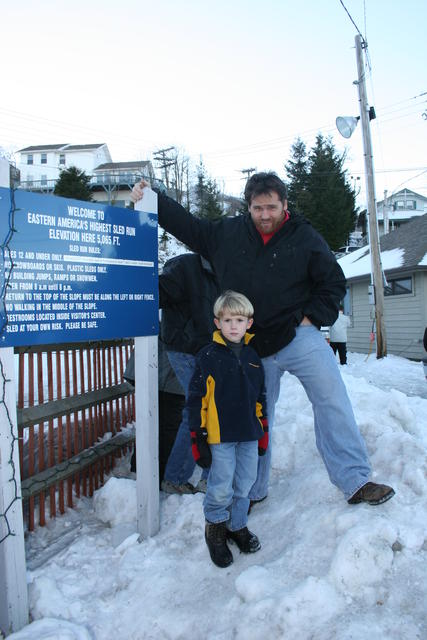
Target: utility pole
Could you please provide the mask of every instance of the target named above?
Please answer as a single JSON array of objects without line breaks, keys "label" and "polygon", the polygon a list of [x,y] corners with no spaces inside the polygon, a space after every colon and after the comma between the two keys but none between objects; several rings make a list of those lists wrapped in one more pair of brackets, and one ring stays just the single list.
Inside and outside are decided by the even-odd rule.
[{"label": "utility pole", "polygon": [[358,89],[364,153],[369,230],[371,265],[371,276],[373,288],[376,328],[377,358],[381,358],[387,355],[386,337],[384,317],[384,291],[380,249],[377,220],[372,146],[370,130],[370,117],[372,117],[372,110],[368,107],[362,49],[368,45],[363,41],[360,35],[356,35],[355,40],[358,75],[357,85]]},{"label": "utility pole", "polygon": [[256,168],[246,168],[248,169],[244,169],[240,170],[241,173],[246,174],[246,181],[256,170]]},{"label": "utility pole", "polygon": [[169,175],[168,171],[169,167],[174,166],[176,161],[176,157],[167,157],[167,153],[170,151],[175,150],[175,147],[168,147],[170,148],[161,149],[153,153],[154,160],[159,163],[157,167],[164,170],[165,181],[167,189],[169,190]]}]

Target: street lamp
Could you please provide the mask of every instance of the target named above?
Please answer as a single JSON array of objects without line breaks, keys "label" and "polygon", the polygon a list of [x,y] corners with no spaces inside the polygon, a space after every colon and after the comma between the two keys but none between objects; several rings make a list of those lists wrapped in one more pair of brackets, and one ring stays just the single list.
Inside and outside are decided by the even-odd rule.
[{"label": "street lamp", "polygon": [[372,147],[370,129],[370,121],[376,117],[374,107],[368,107],[366,91],[365,76],[362,55],[362,48],[367,48],[367,43],[363,39],[358,34],[355,38],[358,80],[354,82],[358,88],[359,97],[360,117],[337,117],[336,122],[337,129],[344,138],[350,138],[360,119],[361,121],[365,168],[367,200],[367,208],[369,224],[369,241],[371,261],[371,286],[375,311],[377,351],[377,358],[381,358],[387,355],[385,326],[384,319],[384,290],[380,248],[378,234]]},{"label": "street lamp", "polygon": [[360,116],[356,117],[340,117],[342,116],[336,118],[336,125],[339,132],[346,139],[350,138],[356,128],[357,124],[360,119]]}]

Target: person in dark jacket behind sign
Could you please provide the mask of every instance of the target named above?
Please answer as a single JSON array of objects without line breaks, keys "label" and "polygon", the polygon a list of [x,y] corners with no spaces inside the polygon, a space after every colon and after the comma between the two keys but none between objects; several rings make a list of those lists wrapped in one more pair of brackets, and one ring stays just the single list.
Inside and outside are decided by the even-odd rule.
[{"label": "person in dark jacket behind sign", "polygon": [[[159,279],[159,305],[162,310],[161,337],[170,363],[186,395],[190,380],[194,372],[195,356],[200,349],[211,341],[215,327],[212,316],[213,303],[219,294],[218,285],[213,271],[208,261],[196,254],[183,254],[166,261]],[[168,493],[187,494],[205,490],[208,470],[203,470],[201,478],[195,488],[189,481],[195,469],[195,464],[192,454],[186,407],[184,408],[174,444],[168,458],[161,486],[162,490]]]},{"label": "person in dark jacket behind sign", "polygon": [[[281,377],[286,370],[295,375],[303,385],[312,404],[317,446],[332,482],[340,488],[349,503],[365,502],[378,505],[395,495],[391,487],[370,482],[371,469],[364,441],[356,424],[351,404],[332,351],[322,336],[319,327],[333,325],[338,315],[339,302],[345,296],[345,276],[322,236],[302,217],[288,211],[286,185],[273,173],[257,173],[250,177],[244,189],[249,215],[212,221],[194,217],[176,202],[161,193],[158,197],[158,214],[159,224],[192,249],[209,260],[215,272],[221,290],[232,289],[241,292],[250,299],[255,309],[253,345],[262,359],[265,371],[270,430],[274,423],[275,404],[279,396]],[[271,445],[265,457],[259,460],[257,479],[249,494],[253,504],[267,497],[271,457]],[[142,181],[133,187],[132,198],[134,202],[142,197],[146,182]]]},{"label": "person in dark jacket behind sign", "polygon": [[[204,469],[196,487],[189,482],[196,466],[192,455],[190,435],[186,409],[184,400],[180,394],[187,395],[189,383],[195,369],[195,356],[201,348],[211,342],[215,327],[212,315],[213,305],[219,294],[218,284],[209,262],[197,254],[188,253],[173,257],[166,262],[159,277],[159,305],[162,310],[159,341],[159,426],[160,430],[159,447],[159,458],[161,489],[167,493],[190,494],[206,490],[208,469]],[[135,470],[135,456],[132,463],[131,470]],[[133,364],[133,355],[126,369]],[[129,377],[134,377],[133,369]]]},{"label": "person in dark jacket behind sign", "polygon": [[[426,326],[423,338],[423,345],[426,352],[427,350],[427,328]],[[427,359],[425,359],[424,358],[423,363],[424,372],[426,380],[427,380]]]},{"label": "person in dark jacket behind sign", "polygon": [[[159,337],[158,344],[158,403],[159,425],[159,479],[162,484],[166,465],[168,459],[175,441],[179,426],[181,422],[181,417],[185,402],[185,397],[184,392],[171,366],[162,341]],[[131,356],[126,365],[123,378],[134,387],[135,385],[135,359],[133,350]],[[134,450],[130,462],[130,472],[136,472],[136,451]]]}]

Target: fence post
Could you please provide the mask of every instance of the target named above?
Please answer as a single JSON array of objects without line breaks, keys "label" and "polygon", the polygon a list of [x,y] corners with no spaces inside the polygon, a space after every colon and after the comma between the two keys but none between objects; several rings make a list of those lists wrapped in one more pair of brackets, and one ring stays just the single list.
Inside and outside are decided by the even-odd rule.
[{"label": "fence post", "polygon": [[[23,523],[16,409],[16,398],[13,348],[0,348],[0,574],[3,585],[0,591],[0,631],[5,635],[19,630],[28,623],[28,598],[26,576],[26,566]],[[9,161],[0,158],[0,186],[9,186]],[[1,245],[6,238],[0,238]],[[3,290],[4,280],[0,284]]]},{"label": "fence post", "polygon": [[[158,454],[159,441],[158,410],[158,336],[153,336],[135,337],[135,407],[136,427],[137,511],[138,532],[142,538],[154,535],[159,531],[159,477]],[[135,205],[135,209],[150,212],[157,212],[157,195],[152,191],[146,188],[143,200]]]}]

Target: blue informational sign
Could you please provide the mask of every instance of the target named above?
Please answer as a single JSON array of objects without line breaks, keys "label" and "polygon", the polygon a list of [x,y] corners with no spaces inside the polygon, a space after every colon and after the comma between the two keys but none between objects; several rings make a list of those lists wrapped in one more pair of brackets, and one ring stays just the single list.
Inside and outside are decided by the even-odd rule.
[{"label": "blue informational sign", "polygon": [[70,342],[153,335],[158,334],[158,309],[157,214],[141,212],[90,202],[0,188],[0,347]]}]

